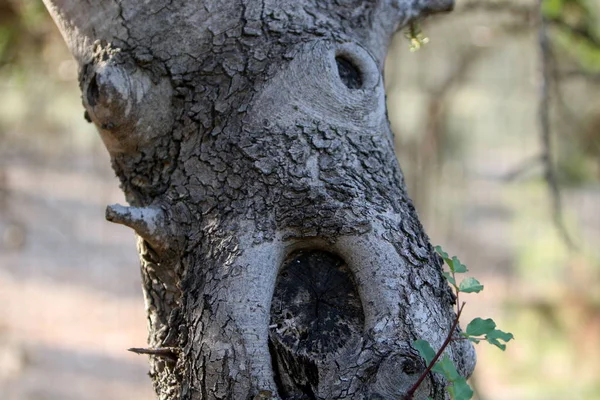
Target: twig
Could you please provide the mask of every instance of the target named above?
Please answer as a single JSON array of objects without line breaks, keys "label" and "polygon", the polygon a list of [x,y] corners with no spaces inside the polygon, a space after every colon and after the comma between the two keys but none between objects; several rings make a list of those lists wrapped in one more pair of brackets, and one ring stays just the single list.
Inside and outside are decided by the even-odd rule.
[{"label": "twig", "polygon": [[[561,80],[568,77],[558,72],[557,68],[554,68],[552,77],[554,85],[553,87],[556,98],[558,102],[558,108],[566,122],[566,123],[569,128],[569,134],[574,131],[582,132],[586,132],[588,128],[582,124],[582,123],[566,102],[562,91]],[[555,54],[551,54],[554,66],[558,65],[557,59]],[[600,73],[597,77],[599,84],[600,82]],[[585,71],[577,71],[582,73]],[[572,141],[572,138],[567,139]],[[594,82],[591,78],[590,81]]]},{"label": "twig", "polygon": [[128,351],[138,354],[153,355],[159,357],[168,359],[175,362],[178,358],[178,349],[171,347],[165,347],[163,348],[129,348]]},{"label": "twig", "polygon": [[413,400],[414,394],[419,387],[431,371],[435,365],[437,361],[443,353],[452,340],[453,334],[457,327],[459,322],[460,316],[464,307],[465,303],[462,303],[458,309],[458,311],[454,321],[446,338],[442,345],[436,354],[420,377],[407,392],[403,400]]},{"label": "twig", "polygon": [[538,40],[540,55],[540,81],[539,104],[538,115],[542,146],[542,160],[544,168],[544,177],[547,183],[552,203],[553,217],[556,228],[569,248],[573,248],[574,245],[564,225],[560,192],[558,185],[556,176],[551,157],[552,153],[551,140],[551,133],[549,111],[550,104],[549,85],[551,81],[552,56],[550,41],[547,32],[547,20],[543,14],[542,7],[543,0],[538,0],[539,25],[538,32]]}]

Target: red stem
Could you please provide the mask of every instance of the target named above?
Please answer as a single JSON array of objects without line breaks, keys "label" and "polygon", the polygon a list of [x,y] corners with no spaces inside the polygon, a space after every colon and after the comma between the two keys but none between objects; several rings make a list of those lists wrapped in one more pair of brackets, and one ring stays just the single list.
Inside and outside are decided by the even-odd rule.
[{"label": "red stem", "polygon": [[442,355],[446,348],[452,340],[452,336],[459,322],[459,319],[465,304],[464,302],[458,309],[456,317],[444,342],[426,369],[415,384],[411,387],[404,397],[404,400],[412,400],[415,392],[425,379],[434,366],[438,359]]}]

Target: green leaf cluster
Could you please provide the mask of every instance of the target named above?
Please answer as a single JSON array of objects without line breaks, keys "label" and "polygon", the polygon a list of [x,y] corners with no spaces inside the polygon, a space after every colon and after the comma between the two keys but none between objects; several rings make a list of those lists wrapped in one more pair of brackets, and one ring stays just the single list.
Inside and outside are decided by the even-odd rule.
[{"label": "green leaf cluster", "polygon": [[600,35],[597,10],[590,6],[591,2],[584,0],[544,0],[541,9],[544,17],[556,27],[554,31],[553,40],[578,62],[584,70],[597,71],[600,69]]},{"label": "green leaf cluster", "polygon": [[435,247],[436,252],[440,255],[449,268],[450,272],[443,272],[443,275],[454,288],[456,292],[471,293],[478,293],[483,290],[484,286],[476,279],[472,277],[466,278],[457,285],[455,274],[468,272],[467,267],[463,264],[460,261],[456,256],[451,257],[439,246]]},{"label": "green leaf cluster", "polygon": [[462,335],[474,343],[478,343],[482,340],[484,340],[493,345],[494,345],[504,351],[506,347],[501,341],[506,343],[514,338],[513,334],[496,329],[496,323],[491,319],[483,319],[478,317],[474,319],[467,325],[466,330]]},{"label": "green leaf cluster", "polygon": [[[447,390],[452,400],[470,400],[473,395],[473,390],[468,384],[465,378],[460,375],[448,355],[444,353],[447,345],[453,340],[468,340],[477,344],[483,340],[505,351],[506,343],[514,338],[512,334],[496,329],[496,323],[491,319],[474,318],[467,326],[465,331],[455,338],[451,336],[461,314],[464,305],[457,304],[457,316],[447,338],[437,354],[426,340],[416,340],[412,345],[426,361],[427,368],[425,372],[431,371],[443,375],[448,382]],[[467,268],[456,256],[450,257],[440,246],[436,246],[435,250],[442,257],[450,272],[443,272],[444,276],[453,287],[456,292],[457,297],[460,292],[467,293],[479,293],[484,287],[478,280],[472,277],[468,277],[457,283],[455,274],[468,272]]]},{"label": "green leaf cluster", "polygon": [[[442,358],[437,361],[433,367],[432,371],[443,375],[449,383],[447,390],[453,400],[468,400],[472,398],[473,394],[473,390],[468,384],[465,378],[459,374],[455,366],[447,354],[445,354]],[[428,342],[424,340],[416,340],[413,345],[424,359],[428,365],[432,362],[435,357],[436,353]]]}]

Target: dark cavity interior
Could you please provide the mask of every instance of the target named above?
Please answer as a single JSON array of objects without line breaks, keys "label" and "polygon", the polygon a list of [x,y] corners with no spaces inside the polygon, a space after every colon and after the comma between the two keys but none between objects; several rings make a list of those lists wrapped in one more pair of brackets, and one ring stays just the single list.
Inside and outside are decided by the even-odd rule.
[{"label": "dark cavity interior", "polygon": [[281,394],[285,398],[314,398],[319,379],[319,363],[326,360],[328,355],[334,355],[352,339],[362,336],[364,321],[364,313],[353,275],[344,261],[336,255],[322,250],[301,250],[290,255],[284,263],[277,280],[271,307],[270,336],[270,348],[276,380]]},{"label": "dark cavity interior", "polygon": [[89,105],[93,107],[96,105],[99,97],[99,90],[96,78],[96,75],[94,75],[89,84],[87,90],[87,100]]},{"label": "dark cavity interior", "polygon": [[350,89],[359,89],[362,85],[362,79],[360,71],[357,66],[345,57],[341,56],[336,56],[336,61],[338,69],[339,76],[342,82]]}]

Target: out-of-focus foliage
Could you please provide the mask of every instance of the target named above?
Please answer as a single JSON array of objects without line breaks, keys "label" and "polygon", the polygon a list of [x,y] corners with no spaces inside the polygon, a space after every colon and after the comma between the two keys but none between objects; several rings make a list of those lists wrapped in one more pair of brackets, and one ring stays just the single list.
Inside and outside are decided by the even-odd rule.
[{"label": "out-of-focus foliage", "polygon": [[457,283],[457,275],[468,272],[467,268],[455,255],[451,258],[440,246],[436,246],[435,251],[442,257],[450,272],[443,272],[444,276],[453,289],[456,297],[456,314],[453,324],[440,348],[436,352],[428,341],[420,339],[413,342],[413,346],[425,361],[427,368],[407,393],[406,398],[411,398],[419,386],[430,372],[438,373],[445,377],[448,383],[447,390],[451,400],[470,400],[474,393],[471,387],[459,373],[448,355],[444,354],[448,346],[452,341],[461,340],[468,340],[477,344],[482,341],[486,341],[504,351],[508,341],[514,339],[513,334],[496,329],[496,324],[493,319],[484,319],[477,317],[467,324],[465,330],[457,337],[455,330],[466,303],[459,300],[459,294],[480,293],[484,287],[478,280],[472,277],[468,277]]},{"label": "out-of-focus foliage", "polygon": [[[565,185],[584,185],[600,178],[600,110],[600,103],[595,102],[576,104],[568,104],[561,99],[561,90],[565,91],[569,90],[568,85],[572,84],[569,80],[577,79],[589,81],[600,89],[600,30],[600,2],[580,0],[544,0],[543,11],[552,28],[551,32],[554,43],[555,85],[558,89],[557,110],[557,129],[560,134],[558,141],[557,168],[560,182]],[[579,110],[572,109],[579,106]]]},{"label": "out-of-focus foliage", "polygon": [[546,0],[543,4],[543,11],[552,28],[550,32],[553,41],[554,83],[556,100],[555,117],[557,130],[560,134],[558,138],[557,167],[560,183],[567,185],[584,185],[600,177],[600,110],[600,103],[596,100],[577,102],[570,104],[563,100],[564,93],[581,82],[571,82],[577,79],[595,85],[600,89],[600,25],[600,3],[582,0]]},{"label": "out-of-focus foliage", "polygon": [[80,100],[72,94],[76,89],[77,65],[68,51],[57,29],[40,0],[0,0],[0,157],[4,154],[15,154],[16,150],[59,156],[75,148],[88,147],[100,147],[97,135],[92,133],[93,128],[83,120],[83,111]]},{"label": "out-of-focus foliage", "polygon": [[543,7],[544,16],[555,26],[557,31],[555,37],[556,42],[560,47],[564,51],[577,61],[580,67],[592,71],[600,71],[600,26],[597,11],[597,6],[593,8],[590,1],[580,0],[544,0]]},{"label": "out-of-focus foliage", "polygon": [[45,42],[49,36],[48,33],[52,28],[51,23],[48,19],[42,2],[34,0],[0,0],[0,65],[22,61],[24,57],[28,57],[40,51],[44,46]]}]

